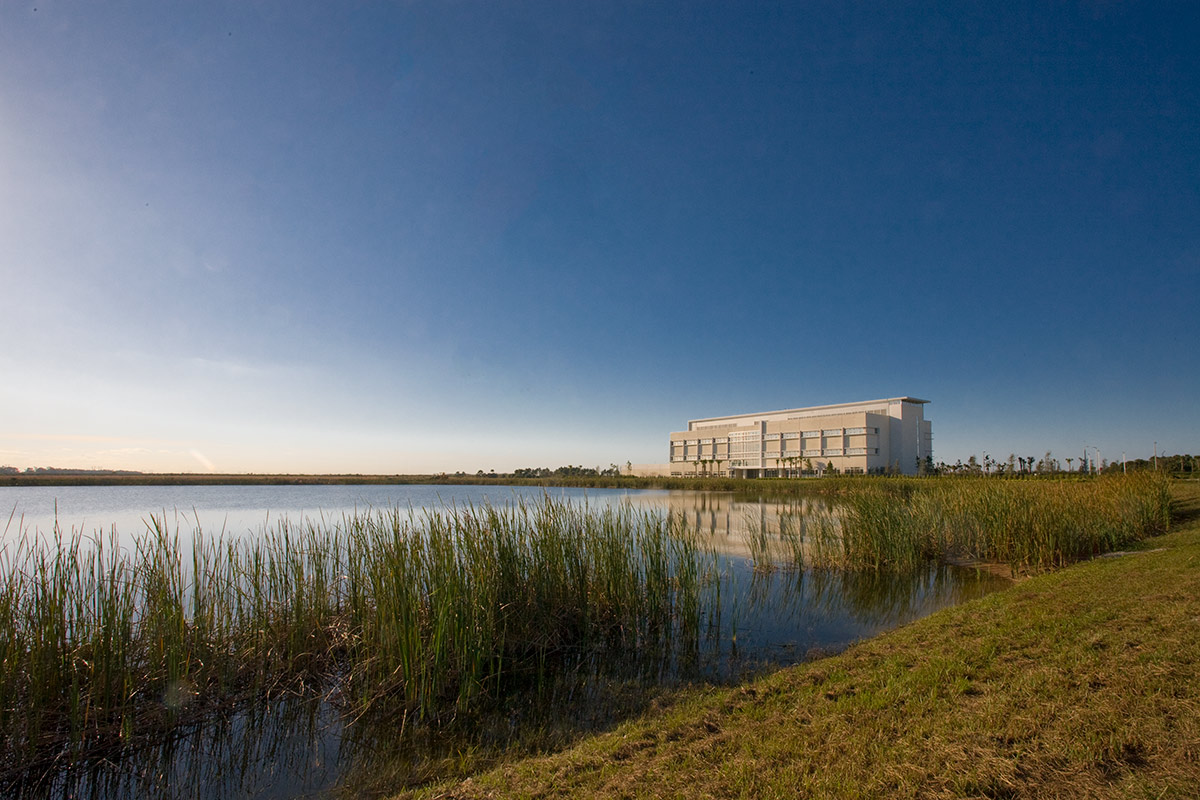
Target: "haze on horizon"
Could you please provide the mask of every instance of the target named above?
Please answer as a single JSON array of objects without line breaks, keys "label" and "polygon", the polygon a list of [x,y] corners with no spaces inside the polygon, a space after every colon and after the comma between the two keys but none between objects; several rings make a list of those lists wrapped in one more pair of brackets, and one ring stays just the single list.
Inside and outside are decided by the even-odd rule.
[{"label": "haze on horizon", "polygon": [[0,5],[0,282],[6,321],[0,340],[0,464],[161,471],[406,473],[664,461],[666,436],[693,418],[907,395],[928,399],[937,461],[1053,451],[1060,459],[1097,446],[1107,459],[1200,451],[1200,352],[1195,321],[1200,281],[1200,21],[1191,4],[913,4],[879,9],[835,3],[150,3],[81,4],[38,1]]}]

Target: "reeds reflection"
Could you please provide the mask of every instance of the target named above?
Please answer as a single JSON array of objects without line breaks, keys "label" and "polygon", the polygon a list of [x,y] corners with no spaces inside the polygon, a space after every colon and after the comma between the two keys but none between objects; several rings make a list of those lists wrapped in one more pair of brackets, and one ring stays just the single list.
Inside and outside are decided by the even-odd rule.
[{"label": "reeds reflection", "polygon": [[333,788],[342,768],[343,716],[334,705],[319,698],[285,695],[211,715],[202,723],[186,726],[152,744],[147,742],[101,759],[82,761],[28,783],[9,786],[8,791],[23,797],[64,797],[103,800],[152,797],[166,800],[199,798],[316,796]]},{"label": "reeds reflection", "polygon": [[[394,509],[293,523],[284,518],[250,539],[207,537],[197,529],[189,543],[157,520],[149,536],[124,549],[113,537],[58,536],[52,547],[22,541],[0,551],[0,763],[10,794],[115,798],[147,796],[274,797],[419,783],[434,777],[463,774],[510,750],[545,750],[639,712],[665,685],[736,680],[750,672],[826,652],[1006,584],[990,572],[945,565],[946,558],[989,558],[1011,564],[1053,565],[1162,530],[1168,516],[1161,486],[1132,480],[1058,485],[854,483],[832,499],[747,500],[730,494],[660,493],[601,508],[553,500],[443,507],[418,513]],[[160,787],[185,787],[181,796]]]}]

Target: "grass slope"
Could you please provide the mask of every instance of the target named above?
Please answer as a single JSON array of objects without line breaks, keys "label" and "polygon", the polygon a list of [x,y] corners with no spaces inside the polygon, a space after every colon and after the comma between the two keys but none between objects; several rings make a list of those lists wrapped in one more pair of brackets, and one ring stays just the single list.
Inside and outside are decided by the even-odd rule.
[{"label": "grass slope", "polygon": [[1200,790],[1200,485],[1175,486],[1175,530],[1145,543],[1141,553],[1098,559],[1022,582],[1007,591],[939,613],[835,656],[775,673],[741,688],[687,693],[656,712],[562,752],[508,764],[464,782],[432,786],[404,796],[458,798],[503,797],[1093,797],[1196,797]]}]

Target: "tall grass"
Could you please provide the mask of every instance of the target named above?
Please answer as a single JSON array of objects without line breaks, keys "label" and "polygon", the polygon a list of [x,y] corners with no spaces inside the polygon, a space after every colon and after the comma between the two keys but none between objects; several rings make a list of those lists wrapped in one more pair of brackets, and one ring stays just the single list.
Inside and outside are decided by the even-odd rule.
[{"label": "tall grass", "polygon": [[[514,689],[546,690],[563,671],[602,671],[617,666],[654,671],[695,658],[700,640],[722,614],[716,557],[680,519],[636,512],[628,506],[596,510],[546,497],[538,503],[455,507],[419,513],[395,509],[296,524],[284,519],[254,537],[237,538],[168,528],[164,518],[152,518],[148,533],[124,546],[115,531],[89,538],[55,529],[46,540],[29,534],[0,549],[0,781],[34,765],[141,739],[242,700],[286,688],[319,687],[338,696],[353,714],[379,713],[436,723],[466,718],[497,704]],[[1040,570],[1128,545],[1165,529],[1170,517],[1167,485],[1149,474],[1085,480],[1001,481],[961,479],[844,481],[830,503],[805,501],[751,531],[749,544],[754,561],[862,571],[904,570],[939,560],[975,559]]]},{"label": "tall grass", "polygon": [[687,655],[712,609],[707,594],[717,561],[676,520],[623,507],[595,510],[547,497],[535,504],[469,506],[419,514],[394,509],[296,525],[284,519],[257,536],[235,539],[193,531],[189,541],[154,517],[147,534],[123,549],[115,532],[89,539],[56,531],[47,541],[28,534],[0,551],[0,772],[11,776],[36,763],[136,739],[242,699],[284,687],[315,685],[337,693],[355,714],[382,709],[411,718],[440,721],[494,704],[512,687],[538,689],[559,669],[600,669],[634,652],[660,663]]},{"label": "tall grass", "polygon": [[855,569],[906,569],[934,560],[972,560],[1008,564],[1015,571],[1049,569],[1126,546],[1166,530],[1170,517],[1170,499],[1166,480],[1142,473],[1081,480],[1014,481],[947,478],[930,481],[864,481],[844,487],[831,511],[808,520],[806,537],[799,555],[807,565]]}]

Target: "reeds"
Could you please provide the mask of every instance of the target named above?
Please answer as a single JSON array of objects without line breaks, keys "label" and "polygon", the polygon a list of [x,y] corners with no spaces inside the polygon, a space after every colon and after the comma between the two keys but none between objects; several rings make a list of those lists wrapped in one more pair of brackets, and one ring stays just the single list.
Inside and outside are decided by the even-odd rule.
[{"label": "reeds", "polygon": [[500,700],[510,688],[536,689],[561,669],[600,669],[636,653],[659,665],[693,651],[705,616],[713,613],[707,593],[717,562],[676,520],[623,507],[596,510],[547,497],[537,504],[487,505],[416,513],[391,509],[302,525],[283,520],[256,536],[236,540],[195,530],[188,541],[153,517],[147,534],[124,550],[115,532],[89,539],[57,531],[45,542],[29,534],[0,551],[0,774],[11,778],[32,764],[134,740],[237,701],[283,687],[312,686],[336,693],[354,714],[380,711],[433,722],[468,715]]},{"label": "reeds", "polygon": [[[717,558],[680,519],[621,507],[598,510],[546,497],[537,503],[456,507],[419,513],[394,509],[299,524],[284,519],[255,536],[236,539],[195,530],[184,536],[153,517],[147,533],[124,547],[115,531],[89,538],[56,530],[46,539],[25,535],[0,550],[0,783],[33,766],[137,740],[264,693],[307,686],[332,694],[353,714],[388,714],[437,724],[488,710],[514,691],[551,688],[556,675],[622,670],[665,671],[696,656],[701,638],[721,616]],[[755,562],[858,571],[906,570],[941,560],[970,559],[1011,564],[1014,569],[1045,569],[1127,545],[1165,529],[1170,517],[1167,485],[1150,475],[1129,475],[1087,480],[1001,481],[962,479],[845,481],[828,503],[807,501],[752,530],[749,544]]]},{"label": "reeds", "polygon": [[909,569],[934,560],[965,560],[1009,564],[1014,571],[1048,569],[1121,548],[1166,530],[1171,513],[1167,481],[1146,473],[1086,480],[1011,481],[1002,480],[940,479],[933,481],[860,481],[839,493],[839,503],[825,513],[807,518],[807,538],[797,550],[806,565],[850,569]]}]

